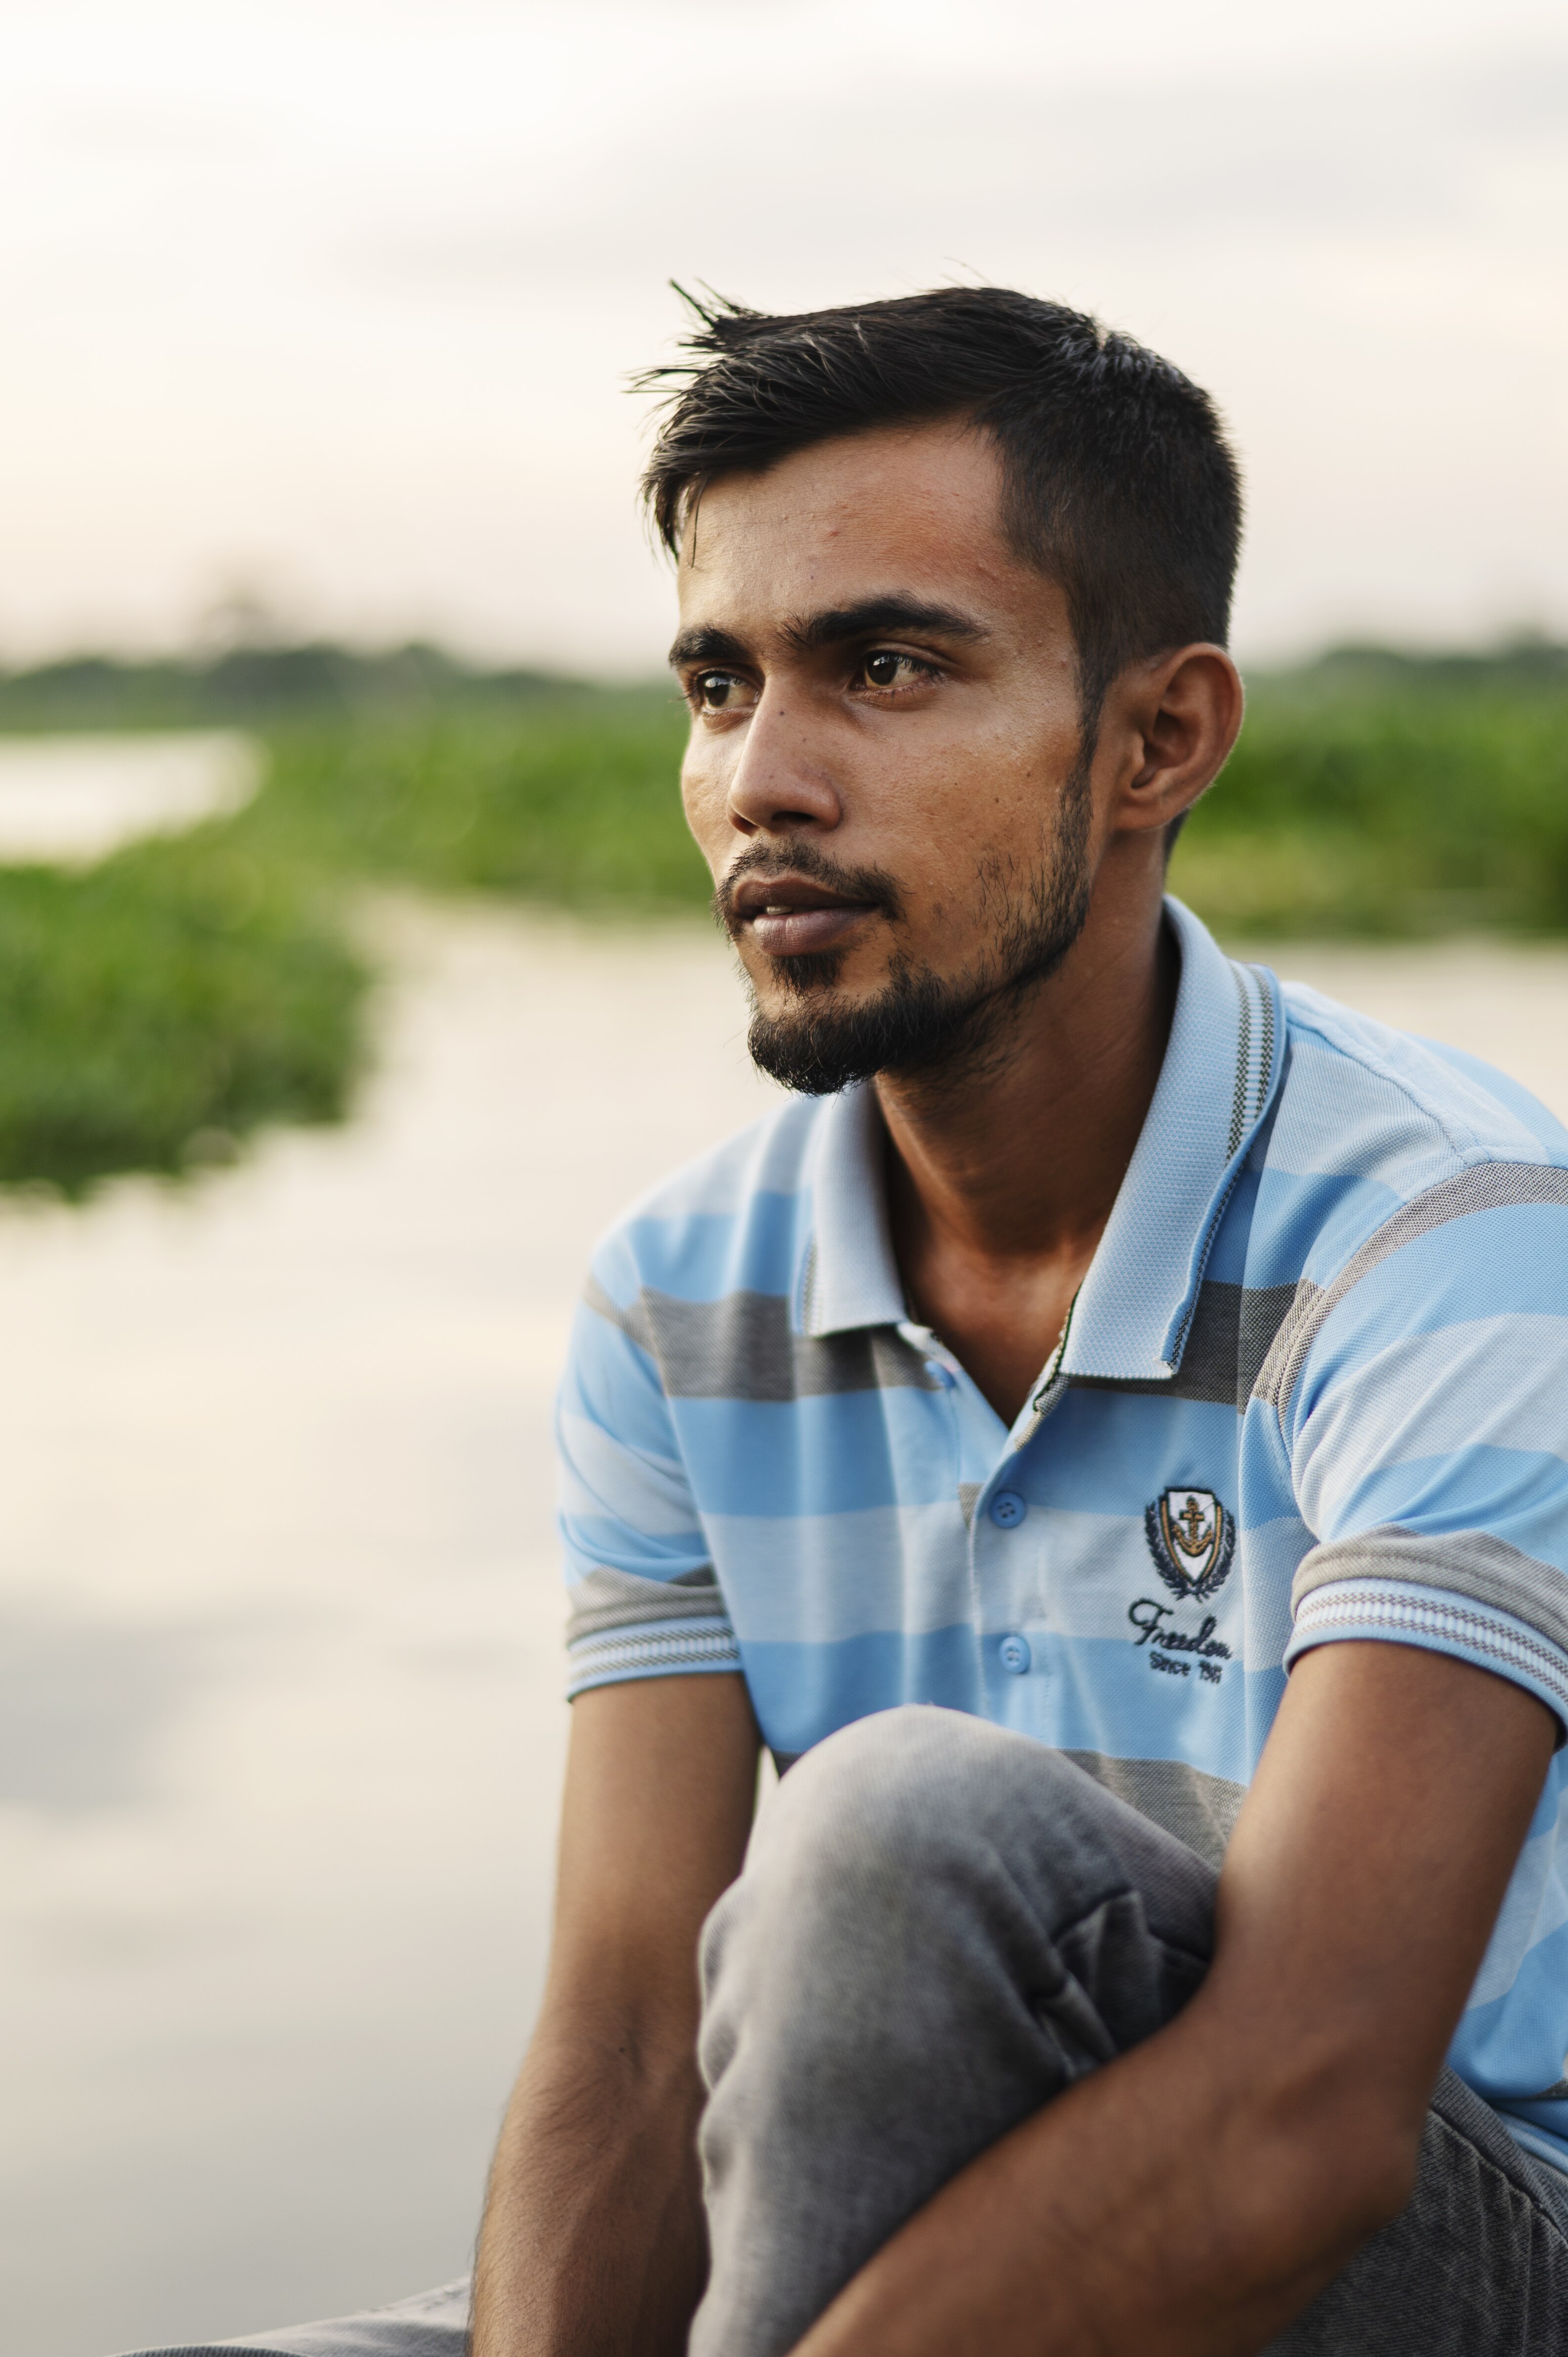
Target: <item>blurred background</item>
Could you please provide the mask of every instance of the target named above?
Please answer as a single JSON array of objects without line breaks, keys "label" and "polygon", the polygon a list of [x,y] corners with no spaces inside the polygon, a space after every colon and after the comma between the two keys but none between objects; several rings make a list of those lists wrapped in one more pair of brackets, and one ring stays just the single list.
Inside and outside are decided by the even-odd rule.
[{"label": "blurred background", "polygon": [[92,2357],[396,2298],[466,2266],[493,2128],[539,1993],[564,1727],[547,1423],[564,1329],[592,1237],[628,1195],[768,1103],[673,791],[682,717],[660,675],[672,597],[633,502],[649,415],[628,375],[671,354],[682,315],[670,278],[779,309],[985,278],[1072,300],[1155,345],[1217,394],[1244,460],[1251,513],[1236,627],[1251,705],[1237,757],[1182,840],[1175,884],[1227,938],[1383,1016],[1490,1055],[1568,1113],[1568,39],[1552,0],[1315,0],[1314,6],[804,0],[0,0],[0,2339],[27,2357]]}]

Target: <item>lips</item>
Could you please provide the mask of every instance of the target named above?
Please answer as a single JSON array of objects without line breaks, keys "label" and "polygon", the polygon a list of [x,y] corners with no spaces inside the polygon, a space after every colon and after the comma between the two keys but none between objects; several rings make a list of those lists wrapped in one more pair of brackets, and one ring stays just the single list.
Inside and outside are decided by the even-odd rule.
[{"label": "lips", "polygon": [[731,898],[732,930],[748,934],[759,949],[771,957],[789,957],[836,948],[874,909],[875,903],[847,899],[808,878],[788,875],[775,877],[747,877],[737,885]]}]

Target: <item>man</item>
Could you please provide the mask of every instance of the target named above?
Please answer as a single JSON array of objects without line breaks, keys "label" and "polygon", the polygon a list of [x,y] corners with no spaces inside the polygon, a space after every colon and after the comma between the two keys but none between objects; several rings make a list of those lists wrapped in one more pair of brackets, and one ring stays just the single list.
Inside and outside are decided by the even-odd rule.
[{"label": "man", "polygon": [[[680,559],[675,669],[693,711],[683,797],[754,999],[753,1054],[802,1097],[639,1206],[597,1255],[560,1420],[577,1688],[553,1980],[497,2160],[478,2276],[478,2357],[692,2349],[697,2357],[1300,2350],[1546,2351],[1568,2337],[1568,2018],[1554,1755],[1568,1695],[1568,1137],[1510,1086],[1228,960],[1161,888],[1174,830],[1224,763],[1242,712],[1225,636],[1240,500],[1211,405],[1172,369],[1069,312],[993,290],[960,290],[793,320],[714,315],[649,470],[655,518]],[[787,1770],[741,1876],[759,1734]]]},{"label": "man", "polygon": [[[1224,644],[1240,511],[1234,468],[1210,403],[1173,368],[1071,311],[993,289],[961,289],[794,318],[709,314],[648,474],[653,512],[680,565],[675,668],[693,713],[684,803],[752,994],[752,1053],[795,1093],[779,1111],[638,1205],[597,1254],[563,1390],[560,1428],[575,1691],[553,1973],[496,2159],[477,2274],[474,2357],[1197,2357],[1197,2352],[1547,2352],[1568,2338],[1568,1897],[1557,1831],[1568,1685],[1568,1136],[1511,1083],[1229,960],[1162,886],[1173,836],[1235,740],[1242,690]],[[785,1772],[750,1835],[760,1745]]]}]

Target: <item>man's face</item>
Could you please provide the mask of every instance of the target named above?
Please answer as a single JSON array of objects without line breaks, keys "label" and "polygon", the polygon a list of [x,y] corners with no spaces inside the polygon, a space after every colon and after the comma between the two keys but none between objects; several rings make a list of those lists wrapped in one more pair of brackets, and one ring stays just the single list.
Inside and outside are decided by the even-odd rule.
[{"label": "man's face", "polygon": [[709,488],[687,533],[680,569],[681,629],[671,656],[694,716],[682,783],[688,821],[715,877],[715,905],[737,948],[755,998],[757,1060],[799,1087],[833,1087],[875,1070],[922,1069],[980,1042],[1002,1006],[1058,963],[1084,920],[1092,819],[1082,765],[1076,649],[1061,589],[1012,553],[1001,532],[1001,468],[987,436],[943,425],[845,436],[798,454],[763,473],[725,477]]}]

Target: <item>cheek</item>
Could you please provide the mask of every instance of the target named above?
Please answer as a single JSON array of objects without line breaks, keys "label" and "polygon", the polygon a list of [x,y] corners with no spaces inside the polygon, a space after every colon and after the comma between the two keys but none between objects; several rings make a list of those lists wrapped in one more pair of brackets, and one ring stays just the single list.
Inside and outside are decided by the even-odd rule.
[{"label": "cheek", "polygon": [[905,767],[884,807],[885,821],[902,837],[912,866],[960,893],[980,866],[1011,847],[1036,849],[1041,821],[1052,802],[1052,783],[1046,762],[1016,758],[1014,748],[983,744],[946,748],[941,758]]},{"label": "cheek", "polygon": [[690,832],[714,870],[727,847],[728,834],[725,782],[711,757],[711,748],[705,746],[690,749],[683,763],[681,779],[682,803]]},{"label": "cheek", "polygon": [[1037,737],[1021,744],[1006,737],[946,748],[945,758],[908,766],[886,808],[888,837],[897,842],[887,861],[904,885],[909,917],[918,928],[942,927],[948,949],[961,956],[968,952],[970,934],[994,931],[1000,889],[1004,896],[1047,858],[1061,780],[1076,748],[1076,739],[1043,747]]}]

